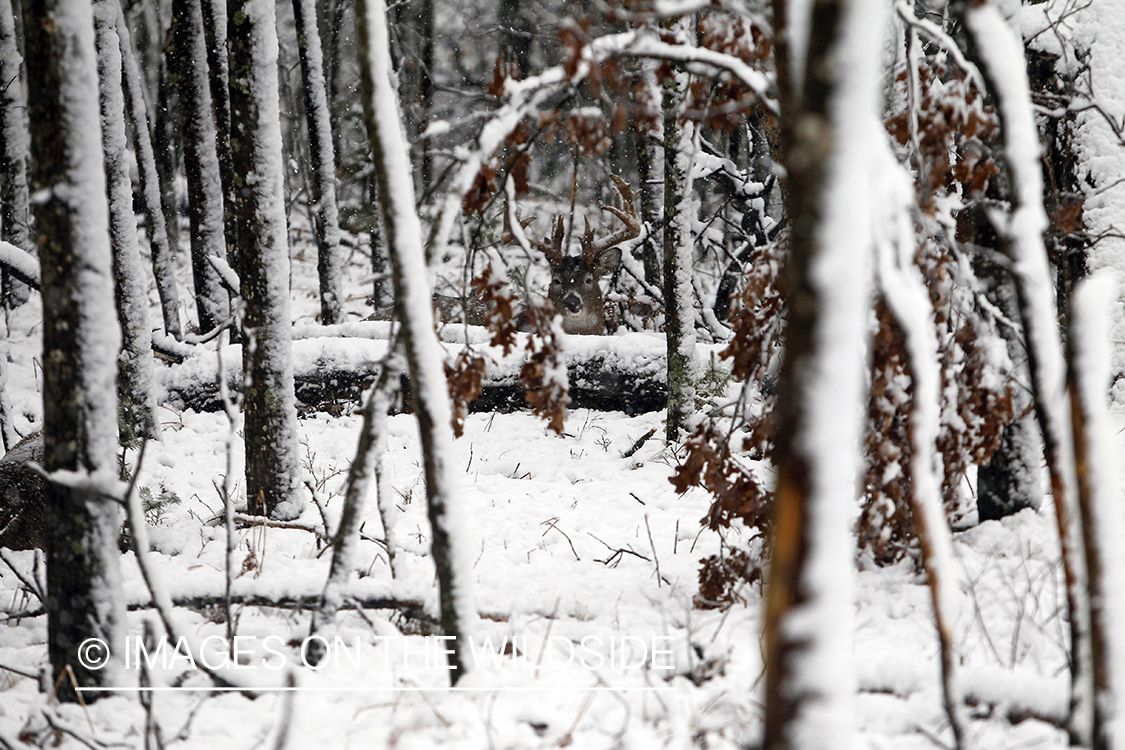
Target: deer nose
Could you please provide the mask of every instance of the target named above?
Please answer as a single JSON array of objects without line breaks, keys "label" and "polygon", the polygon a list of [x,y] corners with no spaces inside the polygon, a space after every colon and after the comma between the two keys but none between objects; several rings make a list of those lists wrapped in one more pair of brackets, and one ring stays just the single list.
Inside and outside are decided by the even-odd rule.
[{"label": "deer nose", "polygon": [[563,303],[567,310],[572,314],[577,313],[582,309],[583,304],[579,295],[573,292],[569,292],[563,299]]}]

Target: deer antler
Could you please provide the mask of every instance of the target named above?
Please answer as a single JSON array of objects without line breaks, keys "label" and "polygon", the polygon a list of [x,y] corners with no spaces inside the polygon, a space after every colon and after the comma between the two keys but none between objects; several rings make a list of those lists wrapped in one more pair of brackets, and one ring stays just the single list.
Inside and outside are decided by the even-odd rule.
[{"label": "deer antler", "polygon": [[[545,255],[551,263],[560,263],[565,254],[562,246],[564,241],[565,227],[562,215],[556,215],[554,219],[554,230],[549,242],[535,240],[528,237],[528,244]],[[501,240],[503,244],[511,244],[516,243],[516,238],[512,230],[508,210],[504,211],[504,228]],[[532,217],[524,219],[517,219],[522,229],[526,229],[533,221]]]},{"label": "deer antler", "polygon": [[608,249],[625,241],[639,236],[641,228],[635,205],[635,194],[626,181],[616,174],[611,175],[620,206],[605,205],[601,208],[617,217],[625,226],[614,233],[599,240],[595,240],[593,231],[587,218],[585,232],[581,238],[582,254],[585,259],[591,262]]}]

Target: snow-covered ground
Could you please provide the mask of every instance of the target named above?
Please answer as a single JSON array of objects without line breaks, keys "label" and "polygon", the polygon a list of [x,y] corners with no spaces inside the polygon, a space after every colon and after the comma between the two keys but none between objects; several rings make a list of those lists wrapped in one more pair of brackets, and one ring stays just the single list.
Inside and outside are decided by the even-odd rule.
[{"label": "snow-covered ground", "polygon": [[[622,455],[649,429],[661,434],[661,413],[636,416],[580,410],[572,414],[561,437],[529,414],[470,414],[454,455],[480,619],[473,637],[475,670],[449,691],[438,639],[418,634],[418,622],[391,610],[342,611],[324,637],[343,639],[319,671],[301,666],[298,646],[308,633],[308,614],[290,609],[245,607],[236,615],[248,682],[282,687],[291,666],[296,691],[263,691],[259,697],[209,691],[210,682],[181,656],[153,669],[153,684],[171,689],[152,693],[152,713],[167,746],[215,749],[277,746],[284,731],[291,747],[747,747],[760,739],[762,702],[761,589],[749,587],[728,611],[694,608],[699,560],[719,550],[717,536],[699,525],[710,500],[700,489],[679,497],[669,482],[678,454],[655,436],[628,459]],[[956,637],[964,687],[972,699],[971,748],[1065,748],[1067,736],[1054,725],[1065,713],[1067,691],[1065,610],[1051,506],[955,534],[955,553],[967,573]],[[923,579],[907,565],[879,569],[858,558],[854,620],[855,719],[861,747],[906,749],[948,746],[950,736],[941,708],[936,641]],[[150,529],[159,572],[175,596],[222,593],[223,530],[207,522],[219,512],[227,422],[224,415],[160,409],[164,443],[148,448],[138,484],[180,497]],[[50,742],[48,721],[66,730],[57,739],[66,747],[82,746],[76,736],[101,746],[143,747],[146,713],[134,691],[100,700],[88,707],[52,705],[33,677],[46,663],[44,616],[0,623],[0,668],[0,696],[0,746],[22,747],[17,738]],[[423,601],[429,614],[437,612],[415,418],[400,414],[389,419],[387,466],[396,497],[401,576],[392,583],[384,550],[374,541],[363,541],[357,595]],[[328,571],[329,555],[309,530],[257,528],[240,530],[238,559],[252,558],[235,590],[267,595],[319,593]],[[358,439],[359,416],[315,414],[299,421],[305,472],[324,490],[330,526],[340,514],[342,485]],[[11,316],[11,392],[25,432],[38,418],[38,302],[34,301]],[[308,324],[315,309],[313,258],[299,258],[293,270],[298,323]],[[198,638],[224,635],[221,609],[175,611],[181,629]],[[0,601],[8,613],[36,609],[7,567],[0,565]],[[128,600],[147,598],[132,552],[123,556]],[[152,610],[129,613],[130,645],[142,635],[146,620],[162,631]],[[380,538],[381,526],[371,497],[364,534]],[[32,570],[33,552],[4,553],[19,569]],[[300,522],[320,528],[321,514],[310,504]],[[729,542],[745,546],[753,533],[736,529]],[[137,675],[135,651],[128,674]]]}]

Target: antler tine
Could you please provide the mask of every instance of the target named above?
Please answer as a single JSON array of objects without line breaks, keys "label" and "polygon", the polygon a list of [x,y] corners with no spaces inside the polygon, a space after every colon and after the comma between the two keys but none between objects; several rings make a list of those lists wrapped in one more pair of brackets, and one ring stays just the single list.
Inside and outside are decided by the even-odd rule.
[{"label": "antler tine", "polygon": [[554,227],[552,236],[548,242],[529,240],[530,244],[545,255],[550,263],[556,264],[561,262],[565,254],[562,246],[564,241],[565,229],[565,222],[561,215],[554,216]]},{"label": "antler tine", "polygon": [[[541,252],[553,263],[559,262],[563,256],[562,247],[564,228],[561,216],[556,216],[555,221],[554,235],[550,243],[526,237],[529,246]],[[501,240],[502,244],[515,244],[517,240],[512,230],[508,211],[504,211],[504,225]],[[524,231],[535,220],[531,217],[525,218],[516,218]]]},{"label": "antler tine", "polygon": [[583,239],[583,255],[595,258],[606,250],[620,243],[640,235],[641,228],[635,205],[635,194],[626,181],[616,174],[610,174],[620,202],[620,207],[610,205],[602,206],[602,209],[612,214],[620,220],[625,226],[616,232],[596,242],[589,232]]},{"label": "antler tine", "polygon": [[[509,213],[506,209],[504,212],[504,220],[503,231],[501,239],[502,244],[512,244],[518,242],[512,230]],[[526,230],[526,228],[535,220],[531,217],[525,218],[518,218],[517,214],[517,219],[522,229]]]}]

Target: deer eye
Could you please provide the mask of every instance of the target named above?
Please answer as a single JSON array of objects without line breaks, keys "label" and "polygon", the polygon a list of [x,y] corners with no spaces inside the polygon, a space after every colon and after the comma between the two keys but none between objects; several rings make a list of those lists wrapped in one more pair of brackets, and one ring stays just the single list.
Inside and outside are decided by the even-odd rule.
[{"label": "deer eye", "polygon": [[592,275],[587,275],[584,280],[585,285],[589,285],[593,284],[594,280],[594,279]]},{"label": "deer eye", "polygon": [[561,283],[559,280],[555,279],[556,280],[552,280],[550,286],[553,287],[557,287],[561,285]]}]

